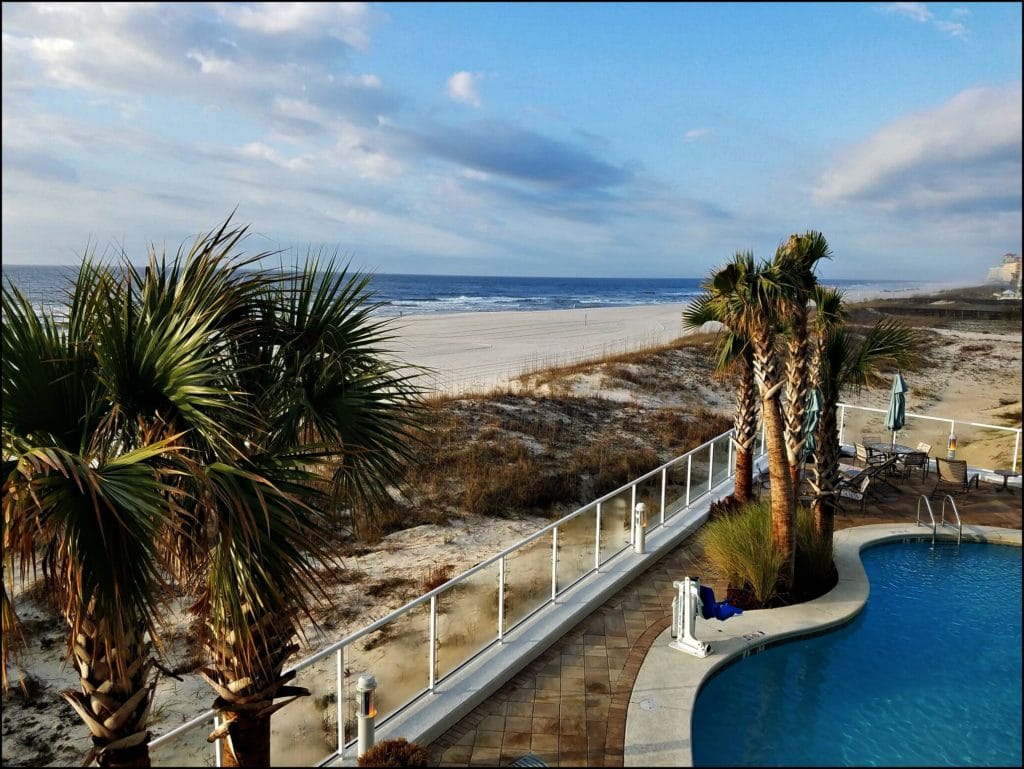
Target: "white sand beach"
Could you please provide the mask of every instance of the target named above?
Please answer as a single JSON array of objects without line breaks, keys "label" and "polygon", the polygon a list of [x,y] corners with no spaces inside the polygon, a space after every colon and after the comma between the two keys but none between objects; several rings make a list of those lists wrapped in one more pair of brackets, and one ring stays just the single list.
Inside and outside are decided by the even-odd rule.
[{"label": "white sand beach", "polygon": [[486,312],[407,316],[395,320],[397,335],[393,348],[396,358],[429,371],[423,379],[432,389],[444,393],[487,390],[507,385],[520,374],[544,368],[599,358],[609,354],[664,344],[685,333],[680,316],[686,304],[653,304],[644,306],[515,312]]}]

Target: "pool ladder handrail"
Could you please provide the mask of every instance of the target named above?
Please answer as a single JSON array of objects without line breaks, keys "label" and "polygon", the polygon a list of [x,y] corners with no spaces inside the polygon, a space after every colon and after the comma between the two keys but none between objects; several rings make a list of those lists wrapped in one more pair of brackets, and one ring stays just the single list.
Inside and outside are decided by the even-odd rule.
[{"label": "pool ladder handrail", "polygon": [[[962,540],[962,523],[956,507],[955,501],[952,496],[948,494],[944,496],[941,512],[941,525],[946,526],[945,516],[946,512],[946,505],[947,499],[950,504],[956,520],[957,536],[957,544],[960,545]],[[949,525],[953,525],[951,522]]]},{"label": "pool ladder handrail", "polygon": [[955,524],[957,531],[957,545],[959,546],[962,541],[962,523],[954,500],[951,495],[946,495],[943,500],[940,523],[937,524],[928,497],[922,494],[919,498],[917,508],[917,516],[916,525],[921,525],[921,502],[924,502],[931,523],[932,531],[932,544],[934,545],[938,526],[955,525],[952,523],[947,524],[945,520],[947,499],[951,506],[953,514],[956,520]]}]

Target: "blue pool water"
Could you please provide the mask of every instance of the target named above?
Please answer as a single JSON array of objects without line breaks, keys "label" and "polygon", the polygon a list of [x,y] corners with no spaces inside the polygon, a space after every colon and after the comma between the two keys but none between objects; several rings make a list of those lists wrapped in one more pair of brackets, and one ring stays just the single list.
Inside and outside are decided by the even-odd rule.
[{"label": "blue pool water", "polygon": [[974,544],[954,545],[915,542],[883,545],[861,553],[871,588],[867,606],[855,620],[834,632],[773,647],[730,666],[708,682],[698,695],[692,723],[694,765],[699,766],[1020,766],[1022,757],[1021,548]]}]

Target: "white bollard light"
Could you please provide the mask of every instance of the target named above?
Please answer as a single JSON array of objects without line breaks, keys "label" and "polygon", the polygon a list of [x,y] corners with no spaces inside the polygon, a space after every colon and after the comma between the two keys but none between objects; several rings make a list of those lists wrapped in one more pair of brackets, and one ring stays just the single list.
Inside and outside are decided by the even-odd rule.
[{"label": "white bollard light", "polygon": [[646,514],[646,504],[641,502],[637,504],[634,510],[634,530],[635,534],[634,541],[634,552],[638,554],[645,554],[646,550],[646,527],[647,523]]},{"label": "white bollard light", "polygon": [[361,756],[374,745],[374,721],[376,714],[374,695],[377,684],[374,676],[369,674],[362,674],[358,680],[356,689],[358,697],[358,739],[357,756]]}]

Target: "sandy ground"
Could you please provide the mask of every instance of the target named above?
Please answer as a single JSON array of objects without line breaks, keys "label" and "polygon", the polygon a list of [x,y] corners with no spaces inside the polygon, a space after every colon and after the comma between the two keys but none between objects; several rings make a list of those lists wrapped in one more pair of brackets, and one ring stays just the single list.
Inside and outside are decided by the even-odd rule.
[{"label": "sandy ground", "polygon": [[[435,384],[442,390],[479,389],[508,384],[525,371],[670,341],[681,333],[679,305],[653,305],[643,307],[516,313],[489,313],[402,318],[394,347],[409,363],[435,369]],[[513,520],[463,518],[446,524],[421,526],[392,534],[360,555],[346,558],[347,575],[326,577],[336,610],[321,617],[324,633],[310,634],[299,656],[304,657],[380,618],[425,591],[423,578],[432,570],[447,566],[456,575],[548,524],[538,517]],[[57,693],[77,686],[77,676],[61,663],[67,632],[44,603],[23,594],[18,607],[26,623],[28,650],[12,674],[27,673],[39,684],[36,693],[26,701],[14,694],[5,697],[3,714],[3,764],[27,766],[80,764],[89,743],[86,729]],[[909,412],[998,424],[999,415],[1015,408],[1019,425],[1021,386],[1021,336],[1019,328],[1013,333],[943,331],[949,342],[941,346],[933,366],[910,377]],[[328,659],[322,675],[301,677],[299,683],[312,687],[315,695],[286,708],[274,717],[275,764],[307,765],[325,755],[324,731],[317,722],[327,707],[323,698],[333,684],[333,661]],[[212,700],[211,689],[196,676],[185,675],[181,681],[162,676],[156,695],[152,728],[157,736],[203,712]],[[154,765],[205,764],[213,757],[202,731],[172,749],[153,753]],[[884,409],[889,395],[885,387],[848,395],[848,402]],[[997,467],[1008,467],[1004,445],[983,459]],[[175,631],[183,646],[189,632],[188,617],[182,612]],[[419,664],[427,653],[421,649],[409,655]]]}]

